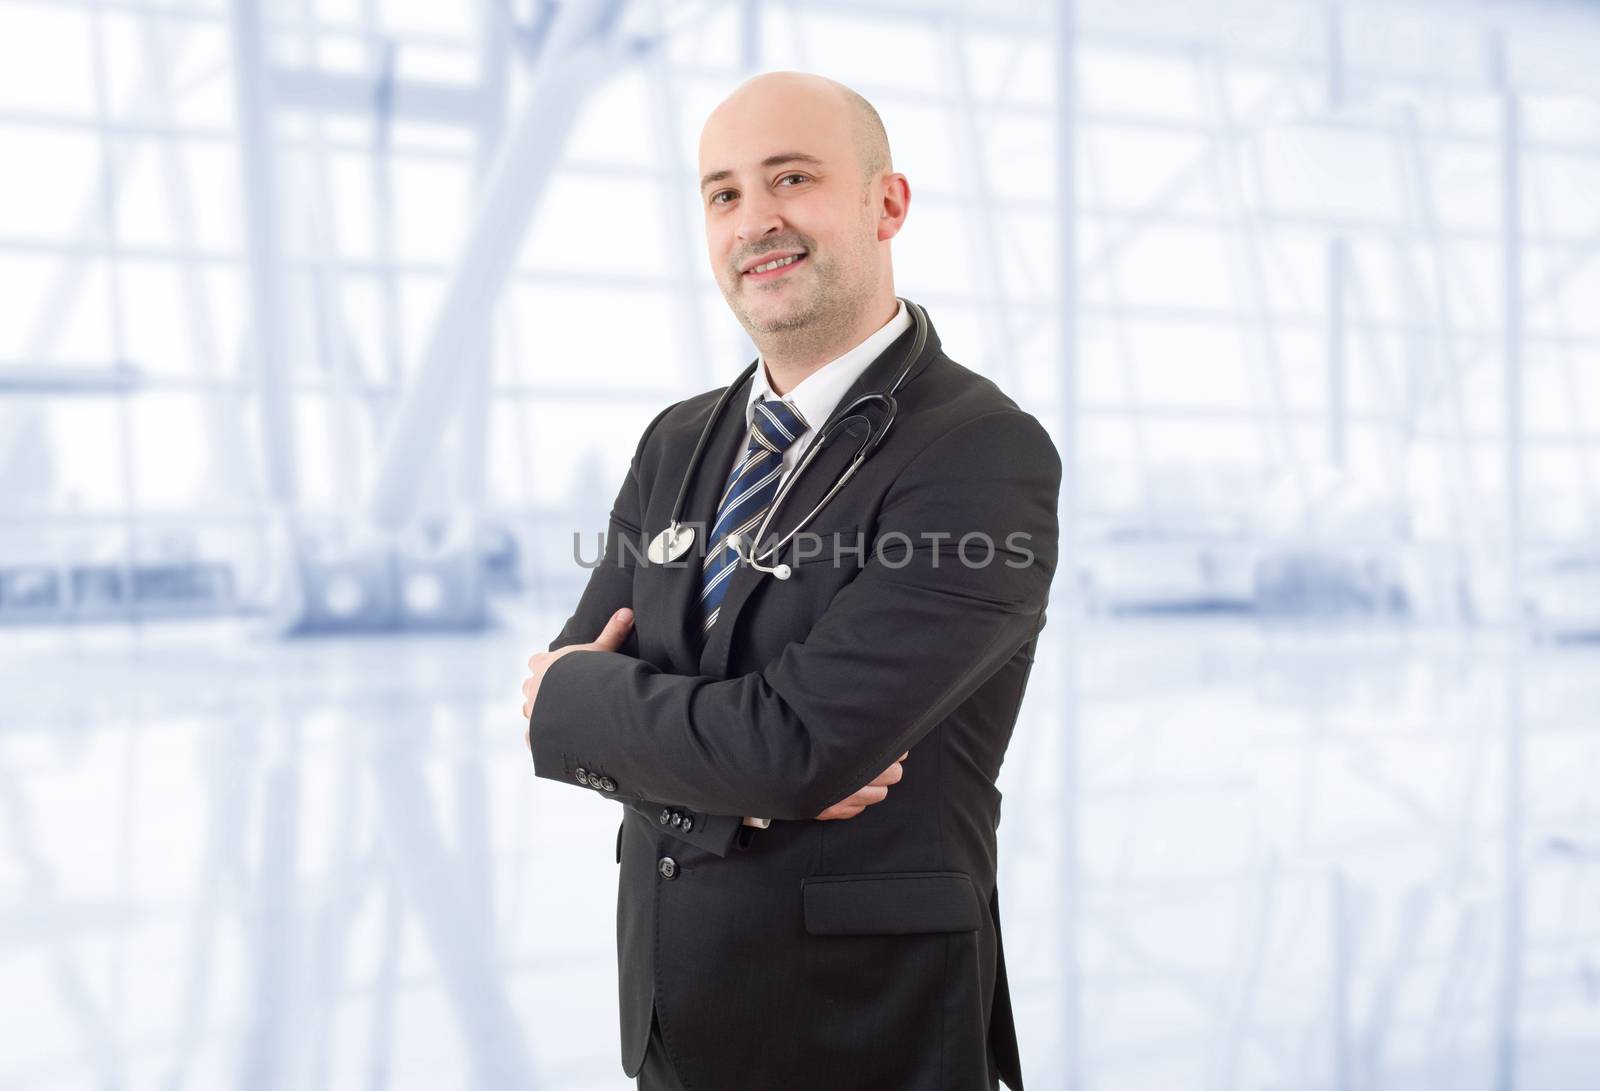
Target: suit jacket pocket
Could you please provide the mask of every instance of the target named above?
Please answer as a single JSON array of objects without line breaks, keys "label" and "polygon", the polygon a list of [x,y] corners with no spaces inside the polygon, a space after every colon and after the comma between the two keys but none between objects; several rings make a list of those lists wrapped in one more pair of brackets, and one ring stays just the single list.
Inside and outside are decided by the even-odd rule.
[{"label": "suit jacket pocket", "polygon": [[981,908],[975,887],[966,873],[951,871],[809,876],[801,880],[805,931],[813,935],[879,935],[977,931]]}]

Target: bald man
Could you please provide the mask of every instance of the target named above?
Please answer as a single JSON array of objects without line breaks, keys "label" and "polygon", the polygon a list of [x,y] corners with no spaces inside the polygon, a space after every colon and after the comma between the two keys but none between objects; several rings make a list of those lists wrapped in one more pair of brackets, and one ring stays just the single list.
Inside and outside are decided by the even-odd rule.
[{"label": "bald man", "polygon": [[[699,141],[700,195],[711,269],[727,303],[761,354],[747,378],[667,406],[644,431],[612,508],[606,552],[560,635],[529,661],[522,710],[536,773],[620,801],[618,932],[622,1067],[642,1088],[699,1091],[949,1091],[1023,1086],[1001,942],[996,867],[1000,796],[995,784],[1022,699],[1055,570],[1060,459],[1044,428],[993,383],[949,359],[921,308],[895,295],[890,244],[905,224],[911,197],[876,110],[849,87],[812,75],[779,71],[747,80],[710,114]],[[686,557],[646,552],[674,519],[698,531]],[[883,442],[838,491],[833,490],[870,436]]]}]

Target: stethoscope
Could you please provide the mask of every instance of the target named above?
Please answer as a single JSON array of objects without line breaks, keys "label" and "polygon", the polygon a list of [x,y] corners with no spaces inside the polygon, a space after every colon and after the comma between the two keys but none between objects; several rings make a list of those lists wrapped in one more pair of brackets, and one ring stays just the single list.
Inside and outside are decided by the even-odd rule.
[{"label": "stethoscope", "polygon": [[[905,300],[916,329],[901,372],[888,390],[864,394],[831,416],[799,462],[781,484],[752,540],[759,544],[785,498],[811,462],[831,440],[838,430],[859,420],[868,428],[850,463],[815,506],[792,529],[762,555],[770,558],[805,527],[882,444],[894,421],[898,406],[893,396],[913,368],[924,347],[928,329],[926,316],[919,304]],[[719,397],[699,438],[687,466],[667,526],[651,539],[645,554],[652,564],[665,564],[679,560],[693,547],[695,528],[680,523],[689,486],[699,468],[705,446],[729,400],[759,366],[759,359],[750,363]],[[731,543],[740,560],[757,570],[787,581],[793,572],[788,564],[769,566],[760,563],[752,548],[737,540]],[[869,417],[861,410],[876,402],[884,413],[881,425],[875,430]]]}]

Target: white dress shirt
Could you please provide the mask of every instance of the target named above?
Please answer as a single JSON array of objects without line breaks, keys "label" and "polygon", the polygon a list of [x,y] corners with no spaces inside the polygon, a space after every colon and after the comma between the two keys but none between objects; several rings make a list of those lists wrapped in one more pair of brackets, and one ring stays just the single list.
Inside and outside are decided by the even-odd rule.
[{"label": "white dress shirt", "polygon": [[[780,487],[846,392],[865,370],[911,323],[904,300],[899,300],[895,316],[860,343],[809,374],[783,397],[796,407],[808,426],[783,453]],[[764,358],[759,358],[759,365],[753,375],[746,407],[746,442],[740,445],[734,460],[724,475],[725,482],[745,456],[755,411],[754,404],[760,398],[775,399],[779,397],[770,386]],[[744,817],[743,824],[763,828],[770,826],[770,818]]]},{"label": "white dress shirt", "polygon": [[[899,300],[896,314],[876,331],[854,347],[809,374],[782,398],[794,404],[809,427],[783,452],[782,463],[785,478],[794,467],[845,393],[862,373],[911,323],[904,300]],[[776,399],[780,397],[771,389],[764,358],[760,358],[759,365],[753,376],[746,406],[746,443],[742,444],[724,476],[724,482],[745,455],[754,415],[754,404],[758,398]]]}]

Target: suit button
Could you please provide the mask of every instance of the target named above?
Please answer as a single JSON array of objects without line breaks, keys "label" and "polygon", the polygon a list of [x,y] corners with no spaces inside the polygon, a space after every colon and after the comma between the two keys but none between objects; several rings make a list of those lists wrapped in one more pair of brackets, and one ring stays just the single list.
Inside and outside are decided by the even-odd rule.
[{"label": "suit button", "polygon": [[682,829],[685,834],[691,832],[693,825],[693,816],[685,815],[682,822]]},{"label": "suit button", "polygon": [[671,825],[675,828],[681,828],[684,822],[683,815],[679,813],[674,813],[671,818]]},{"label": "suit button", "polygon": [[589,782],[589,775],[587,770],[582,767],[578,767],[575,771],[575,778],[578,783],[587,786]]},{"label": "suit button", "polygon": [[674,878],[677,873],[677,863],[670,857],[662,857],[658,863],[658,871],[663,878],[669,880]]},{"label": "suit button", "polygon": [[606,792],[611,793],[616,791],[616,782],[608,776],[604,776],[600,780],[599,786]]},{"label": "suit button", "polygon": [[670,822],[672,816],[670,810],[664,808],[658,817],[658,823],[664,826]]}]

